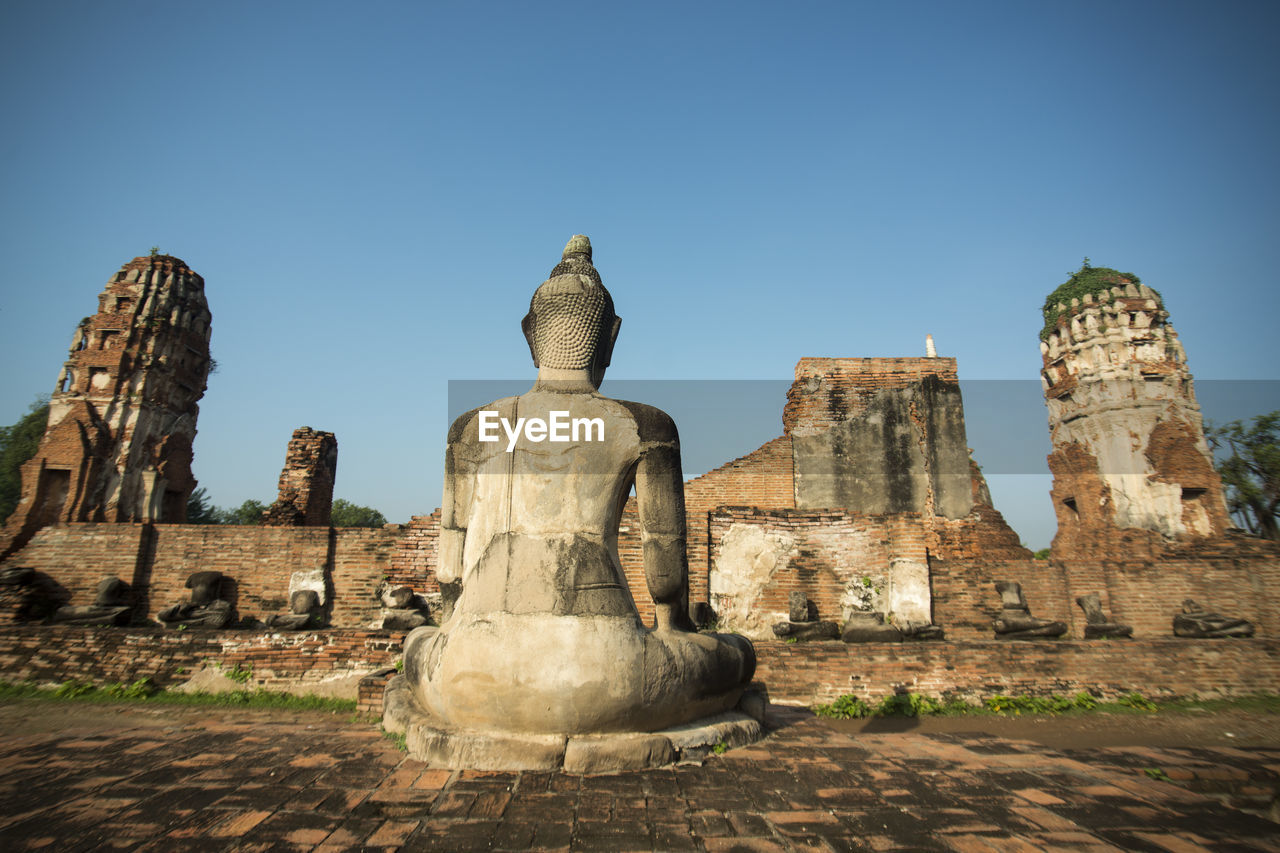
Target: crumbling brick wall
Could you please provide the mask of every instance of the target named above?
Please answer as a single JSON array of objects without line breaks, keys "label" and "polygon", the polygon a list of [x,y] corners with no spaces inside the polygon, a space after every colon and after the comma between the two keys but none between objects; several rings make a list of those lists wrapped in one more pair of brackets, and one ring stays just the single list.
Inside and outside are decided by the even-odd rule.
[{"label": "crumbling brick wall", "polygon": [[864,414],[870,401],[881,391],[902,389],[931,377],[950,383],[957,382],[957,359],[944,357],[862,358],[832,358],[804,357],[797,363],[794,383],[788,391],[783,413],[784,432],[789,435],[817,433]]},{"label": "crumbling brick wall", "polygon": [[387,580],[392,587],[411,586],[417,594],[433,597],[439,594],[439,586],[435,574],[437,559],[441,512],[438,508],[429,515],[412,517],[404,529],[390,562]]},{"label": "crumbling brick wall", "polygon": [[382,606],[376,591],[389,574],[392,560],[400,549],[404,531],[366,528],[278,528],[220,525],[118,525],[76,523],[43,529],[5,565],[30,566],[54,579],[65,591],[66,604],[92,604],[98,583],[105,577],[116,577],[130,584],[135,596],[135,621],[154,620],[158,611],[190,599],[186,579],[195,571],[218,571],[224,573],[223,597],[234,603],[237,617],[264,620],[271,615],[287,612],[289,583],[293,572],[323,568],[332,593],[328,607],[330,623],[336,627],[367,628],[380,624]]},{"label": "crumbling brick wall", "polygon": [[1124,641],[1065,641],[1043,642],[997,641],[890,643],[871,644],[758,642],[756,680],[768,685],[771,701],[808,705],[831,701],[846,693],[874,703],[900,689],[937,698],[956,696],[974,702],[993,695],[1071,695],[1084,690],[1109,700],[1134,692],[1153,698],[1236,696],[1273,692],[1280,676],[1280,640],[1191,641],[1178,639],[1145,639]]},{"label": "crumbling brick wall", "polygon": [[[772,508],[794,508],[793,471],[790,438],[783,436],[767,442],[756,450],[685,483],[686,534],[690,584],[690,603],[708,602],[711,566],[710,549],[711,513],[718,507],[730,503]],[[654,605],[647,591],[639,533],[639,525],[634,497],[627,501],[621,520],[618,541],[620,561],[642,620],[649,625],[654,617]]]},{"label": "crumbling brick wall", "polygon": [[315,430],[308,426],[295,429],[287,447],[285,464],[279,479],[277,500],[265,511],[263,525],[268,526],[312,526],[327,527],[330,523],[338,453],[337,441],[334,433]]},{"label": "crumbling brick wall", "polygon": [[[392,664],[402,650],[403,635],[377,631],[309,631],[283,634],[218,631],[165,632],[123,628],[107,630],[72,626],[26,626],[18,628],[0,628],[0,673],[5,680],[55,684],[72,680],[99,685],[133,682],[145,678],[161,689],[179,686],[206,665],[217,666],[224,672],[239,671],[251,673],[245,687],[303,694],[323,691],[337,679],[350,679]],[[351,684],[349,698],[356,698]]]}]

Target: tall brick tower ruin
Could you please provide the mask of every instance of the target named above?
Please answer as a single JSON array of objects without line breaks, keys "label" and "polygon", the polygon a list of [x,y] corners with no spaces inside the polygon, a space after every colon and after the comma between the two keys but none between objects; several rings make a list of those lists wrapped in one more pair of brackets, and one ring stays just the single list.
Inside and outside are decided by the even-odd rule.
[{"label": "tall brick tower ruin", "polygon": [[196,486],[191,467],[199,399],[203,396],[210,367],[209,343],[211,315],[205,299],[203,279],[178,258],[160,254],[134,258],[112,277],[98,299],[98,313],[80,322],[50,401],[49,423],[36,455],[22,467],[23,494],[0,540],[6,554],[23,545],[37,529],[60,522],[184,522],[188,497]]},{"label": "tall brick tower ruin", "polygon": [[286,460],[279,481],[277,501],[264,512],[264,526],[329,526],[331,518],[333,489],[335,484],[338,449],[335,434],[304,426],[295,430],[287,447]]},{"label": "tall brick tower ruin", "polygon": [[1052,549],[1057,558],[1087,557],[1126,548],[1155,547],[1158,543],[1220,536],[1230,527],[1220,480],[1213,466],[1186,357],[1158,293],[1131,274],[1086,264],[1047,298],[1044,310],[1045,325],[1041,335],[1042,375],[1053,448],[1048,460],[1054,479],[1052,497],[1059,525]]}]

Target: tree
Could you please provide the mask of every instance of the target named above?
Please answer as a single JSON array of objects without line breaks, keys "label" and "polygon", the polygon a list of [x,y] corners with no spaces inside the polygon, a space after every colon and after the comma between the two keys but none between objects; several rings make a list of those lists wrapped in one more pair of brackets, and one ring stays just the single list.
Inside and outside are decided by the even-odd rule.
[{"label": "tree", "polygon": [[1216,466],[1223,482],[1229,510],[1238,523],[1252,533],[1271,540],[1280,540],[1280,525],[1276,522],[1280,513],[1280,410],[1256,416],[1249,425],[1237,420],[1220,427],[1210,427],[1206,435],[1217,453],[1231,453],[1218,460]]},{"label": "tree", "polygon": [[331,527],[381,527],[387,523],[382,513],[374,509],[354,504],[343,499],[338,499],[333,502],[331,516]]},{"label": "tree", "polygon": [[207,491],[204,487],[199,487],[190,494],[187,502],[186,523],[191,524],[222,524],[222,511],[212,504],[208,498]]},{"label": "tree", "polygon": [[194,524],[245,525],[257,525],[262,523],[262,514],[266,507],[261,502],[251,499],[245,501],[238,508],[224,509],[213,505],[209,500],[205,488],[201,487],[193,492],[188,501],[187,510],[187,523]]},{"label": "tree", "polygon": [[263,521],[263,512],[268,508],[262,502],[252,499],[248,499],[235,509],[224,510],[223,524],[246,525],[261,525]]},{"label": "tree", "polygon": [[10,427],[0,427],[0,523],[7,519],[16,507],[21,497],[21,466],[35,455],[47,426],[49,407],[47,399],[38,399],[31,405],[27,414]]}]

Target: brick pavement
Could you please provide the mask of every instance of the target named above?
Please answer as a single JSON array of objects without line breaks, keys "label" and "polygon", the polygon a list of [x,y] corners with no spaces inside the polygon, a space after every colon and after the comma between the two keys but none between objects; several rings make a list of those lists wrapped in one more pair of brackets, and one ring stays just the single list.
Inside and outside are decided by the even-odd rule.
[{"label": "brick pavement", "polygon": [[523,850],[703,850],[708,851],[899,850],[1008,851],[1057,850],[1280,851],[1280,825],[1241,808],[1267,809],[1280,785],[1280,749],[1180,749],[1116,748],[1076,753],[979,734],[860,734],[837,731],[807,714],[778,710],[779,729],[765,740],[694,766],[603,776],[435,771],[406,756],[372,726],[339,716],[215,709],[181,715],[172,726],[140,726],[106,708],[101,726],[85,731],[0,738],[0,840],[5,850]]}]

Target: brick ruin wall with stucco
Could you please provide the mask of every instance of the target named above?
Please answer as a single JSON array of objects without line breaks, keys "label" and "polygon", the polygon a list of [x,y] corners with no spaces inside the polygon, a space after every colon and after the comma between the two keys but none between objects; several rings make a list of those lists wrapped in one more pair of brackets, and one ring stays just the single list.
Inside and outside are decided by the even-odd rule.
[{"label": "brick ruin wall with stucco", "polygon": [[864,413],[870,400],[879,392],[903,389],[930,376],[952,383],[957,382],[957,364],[954,358],[927,357],[923,358],[834,358],[804,357],[798,363],[795,370],[796,381],[788,391],[783,413],[784,432],[788,435],[798,430],[816,432],[858,417]]}]

